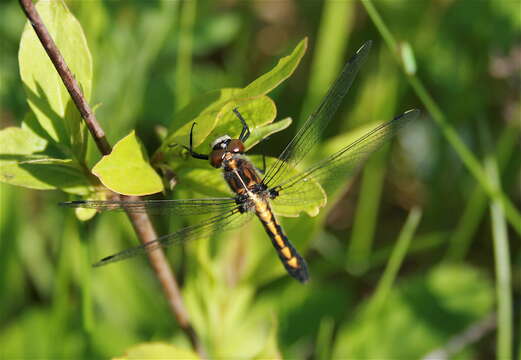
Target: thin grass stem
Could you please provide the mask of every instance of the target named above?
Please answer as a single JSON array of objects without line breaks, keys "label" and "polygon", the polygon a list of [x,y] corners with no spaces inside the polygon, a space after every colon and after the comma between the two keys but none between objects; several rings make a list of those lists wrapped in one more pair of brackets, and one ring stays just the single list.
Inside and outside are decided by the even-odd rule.
[{"label": "thin grass stem", "polygon": [[441,109],[428,92],[419,78],[413,73],[407,72],[404,66],[400,53],[398,43],[382,19],[371,0],[363,0],[362,3],[371,19],[382,36],[399,64],[406,75],[410,84],[436,123],[440,128],[444,137],[448,141],[463,163],[469,171],[491,199],[498,202],[503,206],[506,218],[521,238],[521,215],[506,195],[492,184],[491,180],[477,159],[467,147],[461,139],[453,127],[450,125]]},{"label": "thin grass stem", "polygon": [[[502,205],[500,201],[494,200],[490,204],[490,211],[494,252],[496,280],[497,314],[497,326],[496,357],[499,359],[512,359],[513,323],[513,309],[512,298],[510,253],[508,241],[507,226]],[[498,166],[495,158],[491,150],[491,142],[489,132],[484,121],[480,121],[479,126],[480,134],[486,150],[484,165],[490,179],[492,179],[494,186],[499,187],[501,186]]]},{"label": "thin grass stem", "polygon": [[390,257],[383,275],[382,276],[379,281],[374,294],[371,298],[369,308],[371,313],[378,313],[385,301],[388,297],[399,270],[404,260],[410,245],[411,241],[422,216],[422,212],[420,208],[414,207],[410,212],[405,224],[402,229],[398,237],[396,244]]}]

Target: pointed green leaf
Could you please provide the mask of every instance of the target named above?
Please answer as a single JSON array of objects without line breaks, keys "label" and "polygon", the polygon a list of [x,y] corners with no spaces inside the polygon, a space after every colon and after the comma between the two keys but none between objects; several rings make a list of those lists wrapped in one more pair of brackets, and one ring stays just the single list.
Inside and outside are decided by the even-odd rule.
[{"label": "pointed green leaf", "polygon": [[250,136],[245,144],[246,151],[252,148],[256,145],[261,141],[276,133],[286,129],[290,126],[292,122],[292,118],[286,118],[270,124],[257,127],[255,131]]},{"label": "pointed green leaf", "polygon": [[[193,140],[194,150],[206,153],[210,150],[210,144],[217,138],[223,135],[227,134],[233,137],[238,137],[242,129],[242,123],[233,112],[233,108],[237,108],[247,123],[252,133],[254,133],[256,128],[271,123],[275,119],[276,113],[276,107],[272,99],[266,96],[261,96],[254,99],[232,99],[217,107],[213,107],[191,121],[187,123],[169,136],[165,144],[177,144],[188,145],[192,123],[196,123],[193,133]],[[220,91],[222,96],[226,93],[230,94],[241,90],[237,89],[224,89]]]},{"label": "pointed green leaf", "polygon": [[[85,150],[84,127],[79,114],[74,105],[58,74],[43,48],[31,25],[27,23],[22,34],[20,45],[19,56],[20,75],[24,83],[29,105],[50,140],[56,141],[63,148],[67,149],[72,147],[72,152],[82,159]],[[69,67],[80,85],[87,100],[90,98],[92,78],[92,60],[82,28],[76,19],[70,12],[62,0],[54,1],[41,1],[36,4],[36,8]]]},{"label": "pointed green leaf", "polygon": [[[267,94],[291,75],[299,64],[307,48],[307,38],[304,38],[296,47],[291,54],[281,59],[274,68],[251,83],[243,89],[222,89],[210,92],[194,100],[179,112],[174,118],[169,130],[169,134],[162,146],[163,152],[171,144],[186,144],[192,123],[197,122],[196,131],[194,128],[194,148],[204,143],[211,143],[212,139],[207,139],[210,134],[218,136],[231,132],[229,126],[240,128],[240,123],[231,110],[236,107],[240,107],[240,112],[249,111],[260,119],[268,119],[272,116],[268,113],[262,114],[269,100],[262,96]],[[214,131],[218,123],[220,131]],[[249,117],[248,123],[253,119]],[[265,120],[261,120],[263,126]],[[252,124],[256,124],[255,119]],[[258,127],[261,123],[257,123]]]},{"label": "pointed green leaf", "polygon": [[163,187],[162,180],[150,165],[145,150],[133,131],[131,133],[119,141],[114,147],[111,154],[105,156],[93,167],[92,171],[106,187],[115,192],[126,195],[147,195],[163,191]]},{"label": "pointed green leaf", "polygon": [[261,76],[244,88],[242,92],[238,94],[238,97],[243,98],[255,97],[269,92],[279,85],[292,74],[300,62],[307,48],[307,38],[304,38],[295,48],[291,54],[281,59],[273,69],[267,73]]},{"label": "pointed green leaf", "polygon": [[45,157],[33,155],[0,155],[0,181],[10,184],[34,189],[43,190],[60,189],[70,194],[85,195],[90,192],[90,185],[83,174],[72,160],[50,159]]}]

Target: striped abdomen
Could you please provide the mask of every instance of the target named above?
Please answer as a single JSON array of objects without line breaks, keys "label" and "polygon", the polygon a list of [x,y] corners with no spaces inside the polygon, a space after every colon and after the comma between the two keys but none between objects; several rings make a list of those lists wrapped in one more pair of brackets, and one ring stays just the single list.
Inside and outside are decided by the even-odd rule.
[{"label": "striped abdomen", "polygon": [[266,201],[259,201],[256,205],[256,212],[271,240],[284,266],[289,274],[301,282],[305,282],[308,281],[309,277],[306,264],[304,260],[296,250],[285,235],[280,225],[274,215],[269,205]]}]

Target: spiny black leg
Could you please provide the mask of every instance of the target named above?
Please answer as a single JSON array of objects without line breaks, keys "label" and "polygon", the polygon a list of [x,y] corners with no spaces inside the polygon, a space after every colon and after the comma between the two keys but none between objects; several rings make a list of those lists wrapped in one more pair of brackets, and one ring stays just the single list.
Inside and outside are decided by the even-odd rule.
[{"label": "spiny black leg", "polygon": [[190,133],[189,147],[187,147],[183,145],[183,147],[189,151],[190,155],[194,158],[200,159],[207,160],[209,159],[209,155],[201,154],[197,153],[193,151],[193,129],[196,124],[195,121],[192,125]]},{"label": "spiny black leg", "polygon": [[237,108],[234,108],[233,111],[235,114],[240,120],[243,126],[243,128],[239,137],[239,141],[240,140],[244,143],[248,138],[250,135],[250,131],[246,122],[242,116],[239,112]]}]

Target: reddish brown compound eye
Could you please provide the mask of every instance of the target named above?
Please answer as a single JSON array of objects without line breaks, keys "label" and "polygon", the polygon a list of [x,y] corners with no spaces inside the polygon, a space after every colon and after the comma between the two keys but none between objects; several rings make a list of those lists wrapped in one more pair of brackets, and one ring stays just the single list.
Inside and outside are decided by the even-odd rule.
[{"label": "reddish brown compound eye", "polygon": [[221,149],[217,150],[214,150],[210,155],[210,163],[213,167],[218,168],[220,168],[222,163],[223,157],[225,153],[225,150]]},{"label": "reddish brown compound eye", "polygon": [[242,141],[238,139],[232,139],[227,146],[226,150],[233,153],[243,153],[244,151],[244,145]]}]

